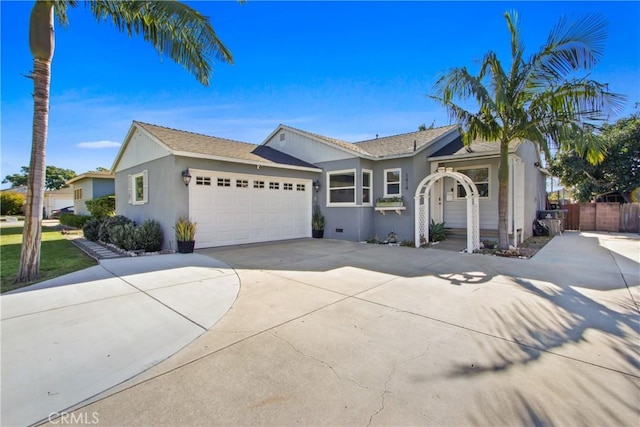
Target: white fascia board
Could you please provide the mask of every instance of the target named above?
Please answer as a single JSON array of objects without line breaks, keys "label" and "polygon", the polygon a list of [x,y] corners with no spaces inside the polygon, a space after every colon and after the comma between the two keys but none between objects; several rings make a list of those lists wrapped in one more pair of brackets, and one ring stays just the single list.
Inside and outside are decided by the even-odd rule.
[{"label": "white fascia board", "polygon": [[113,175],[115,175],[116,167],[129,144],[131,138],[136,129],[143,133],[147,136],[153,141],[159,145],[164,149],[170,153],[175,154],[173,150],[152,134],[142,127],[137,125],[134,120],[124,140],[124,142],[121,146],[111,167],[110,172]]},{"label": "white fascia board", "polygon": [[463,154],[442,156],[432,157],[427,158],[428,162],[443,161],[463,161],[471,159],[477,159],[499,157],[501,153],[492,151],[490,152],[483,152],[482,154],[474,152],[474,153]]},{"label": "white fascia board", "polygon": [[94,178],[99,179],[115,179],[115,175],[113,174],[107,174],[86,173],[75,176],[64,183],[67,185],[70,185],[81,180],[86,179],[90,179]]},{"label": "white fascia board", "polygon": [[271,132],[264,140],[261,145],[267,145],[268,142],[283,128],[283,125],[281,124],[277,126],[274,131]]},{"label": "white fascia board", "polygon": [[[479,152],[475,152],[460,154],[456,154],[444,156],[430,157],[426,159],[431,162],[436,161],[446,161],[467,160],[475,158],[483,158],[500,157],[500,150],[492,150],[490,151]],[[520,144],[517,145],[509,149],[509,154],[515,154]]]},{"label": "white fascia board", "polygon": [[363,154],[358,152],[354,150],[350,150],[342,146],[323,139],[319,138],[314,135],[308,133],[297,129],[291,128],[285,125],[280,125],[265,141],[265,143],[271,138],[280,130],[286,130],[297,134],[313,140],[321,144],[323,144],[341,151],[345,153],[349,154],[353,157],[357,157],[364,158],[371,160],[377,160],[377,158],[373,156]]},{"label": "white fascia board", "polygon": [[115,171],[117,166],[129,143],[130,139],[134,132],[137,127],[133,121],[124,139],[124,141],[121,145],[109,171],[110,173],[115,175]]},{"label": "white fascia board", "polygon": [[269,167],[279,169],[286,169],[304,171],[322,173],[322,168],[313,168],[301,166],[290,165],[275,163],[271,163],[254,161],[239,159],[225,157],[212,155],[195,153],[180,151],[174,151],[173,154],[177,156],[200,159],[216,160],[231,163],[236,163],[264,167]]}]

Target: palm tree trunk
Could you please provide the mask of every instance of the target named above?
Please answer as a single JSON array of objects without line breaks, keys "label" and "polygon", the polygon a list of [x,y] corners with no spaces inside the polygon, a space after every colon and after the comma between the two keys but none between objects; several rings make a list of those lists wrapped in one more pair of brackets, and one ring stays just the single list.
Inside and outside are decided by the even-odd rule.
[{"label": "palm tree trunk", "polygon": [[34,107],[32,145],[27,187],[27,192],[25,208],[25,222],[23,234],[19,271],[16,281],[22,283],[33,281],[39,276],[41,236],[46,163],[45,159],[48,121],[51,69],[51,62],[53,55],[53,2],[36,2],[31,14],[30,29],[30,46],[34,61],[34,69],[32,75],[34,83]]},{"label": "palm tree trunk", "polygon": [[508,197],[509,175],[509,165],[508,161],[509,143],[508,141],[500,141],[500,163],[498,173],[499,190],[498,191],[498,238],[499,248],[505,250],[509,248],[508,229]]}]

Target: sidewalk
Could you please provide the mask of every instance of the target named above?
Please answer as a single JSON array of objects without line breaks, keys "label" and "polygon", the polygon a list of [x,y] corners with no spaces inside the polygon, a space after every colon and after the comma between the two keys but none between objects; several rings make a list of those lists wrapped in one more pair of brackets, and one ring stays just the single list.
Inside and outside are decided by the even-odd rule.
[{"label": "sidewalk", "polygon": [[81,237],[66,237],[70,235],[65,235],[66,238],[77,246],[90,256],[98,260],[120,258],[126,257],[126,255],[117,252],[106,246],[90,241],[85,238]]}]

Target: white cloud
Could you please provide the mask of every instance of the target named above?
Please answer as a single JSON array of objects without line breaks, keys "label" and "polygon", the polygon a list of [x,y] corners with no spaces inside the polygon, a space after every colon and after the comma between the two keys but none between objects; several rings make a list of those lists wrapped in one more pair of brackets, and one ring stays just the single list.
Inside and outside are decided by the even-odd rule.
[{"label": "white cloud", "polygon": [[106,141],[84,142],[83,142],[76,144],[77,147],[82,148],[94,149],[113,148],[119,148],[121,145],[121,143],[112,141],[108,141],[104,140]]}]

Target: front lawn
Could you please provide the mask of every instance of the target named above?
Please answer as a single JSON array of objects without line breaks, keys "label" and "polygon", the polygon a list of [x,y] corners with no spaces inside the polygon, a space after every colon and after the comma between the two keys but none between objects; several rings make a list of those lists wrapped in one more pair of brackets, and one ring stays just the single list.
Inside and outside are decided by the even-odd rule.
[{"label": "front lawn", "polygon": [[23,227],[0,227],[0,285],[2,293],[38,282],[50,279],[95,265],[98,263],[69,241],[65,240],[63,235],[58,231],[43,226],[40,267],[40,278],[32,282],[24,284],[13,283],[18,273]]}]

